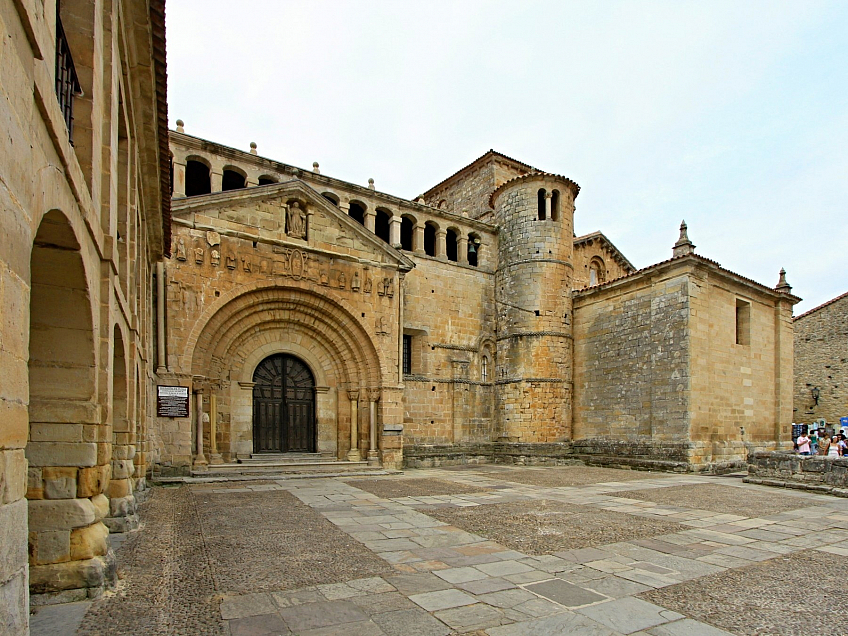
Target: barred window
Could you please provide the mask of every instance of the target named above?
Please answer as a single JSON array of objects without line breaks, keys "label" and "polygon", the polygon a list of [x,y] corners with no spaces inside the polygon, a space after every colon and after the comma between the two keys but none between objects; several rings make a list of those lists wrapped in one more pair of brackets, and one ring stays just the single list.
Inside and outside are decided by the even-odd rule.
[{"label": "barred window", "polygon": [[403,374],[408,375],[412,373],[412,365],[411,361],[412,357],[412,336],[407,335],[403,335],[403,351],[402,370]]}]

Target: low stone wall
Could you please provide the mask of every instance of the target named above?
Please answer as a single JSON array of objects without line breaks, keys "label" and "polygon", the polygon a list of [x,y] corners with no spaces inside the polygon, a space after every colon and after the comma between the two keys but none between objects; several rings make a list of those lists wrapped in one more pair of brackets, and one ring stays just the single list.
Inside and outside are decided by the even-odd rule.
[{"label": "low stone wall", "polygon": [[405,446],[403,450],[403,462],[405,468],[423,468],[455,465],[497,463],[520,465],[566,465],[582,463],[573,454],[571,443],[521,443],[499,442],[482,442],[439,445],[415,445]]},{"label": "low stone wall", "polygon": [[686,443],[615,440],[603,438],[577,440],[572,443],[575,458],[588,465],[614,467],[625,467],[633,469],[681,472],[688,472],[701,469],[690,464],[690,444]]},{"label": "low stone wall", "polygon": [[819,456],[803,456],[788,452],[755,452],[748,456],[748,476],[744,481],[752,483],[817,491],[848,497],[848,458],[834,458]]}]

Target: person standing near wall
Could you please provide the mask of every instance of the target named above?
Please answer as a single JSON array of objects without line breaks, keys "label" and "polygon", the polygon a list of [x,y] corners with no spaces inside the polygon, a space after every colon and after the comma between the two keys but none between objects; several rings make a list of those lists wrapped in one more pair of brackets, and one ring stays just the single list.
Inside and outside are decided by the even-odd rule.
[{"label": "person standing near wall", "polygon": [[803,433],[797,438],[796,443],[799,454],[807,456],[811,455],[811,441],[805,432]]}]

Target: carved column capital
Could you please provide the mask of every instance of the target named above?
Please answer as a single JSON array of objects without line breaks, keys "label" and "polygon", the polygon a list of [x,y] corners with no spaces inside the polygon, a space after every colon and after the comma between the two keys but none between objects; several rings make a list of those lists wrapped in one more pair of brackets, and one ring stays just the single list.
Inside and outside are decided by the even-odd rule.
[{"label": "carved column capital", "polygon": [[348,396],[351,401],[358,401],[359,395],[359,391],[357,390],[347,390]]}]

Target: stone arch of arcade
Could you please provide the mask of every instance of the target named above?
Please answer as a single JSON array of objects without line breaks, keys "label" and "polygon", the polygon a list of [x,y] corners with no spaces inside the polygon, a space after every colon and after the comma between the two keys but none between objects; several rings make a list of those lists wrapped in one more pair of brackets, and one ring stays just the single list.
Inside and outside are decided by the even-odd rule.
[{"label": "stone arch of arcade", "polygon": [[[201,318],[189,339],[186,353],[191,355],[190,367],[196,389],[204,392],[205,410],[211,402],[208,396],[215,394],[215,446],[226,461],[253,453],[253,374],[257,366],[270,355],[281,353],[296,356],[310,368],[316,382],[315,401],[318,452],[342,458],[351,448],[351,418],[362,420],[368,409],[358,409],[358,401],[367,400],[372,391],[379,390],[387,369],[381,353],[363,324],[343,300],[328,290],[318,295],[304,284],[294,281],[287,285],[255,284],[224,297]],[[356,432],[357,446],[368,447],[368,426],[359,420]],[[204,429],[204,447],[211,447],[211,426]]]}]

